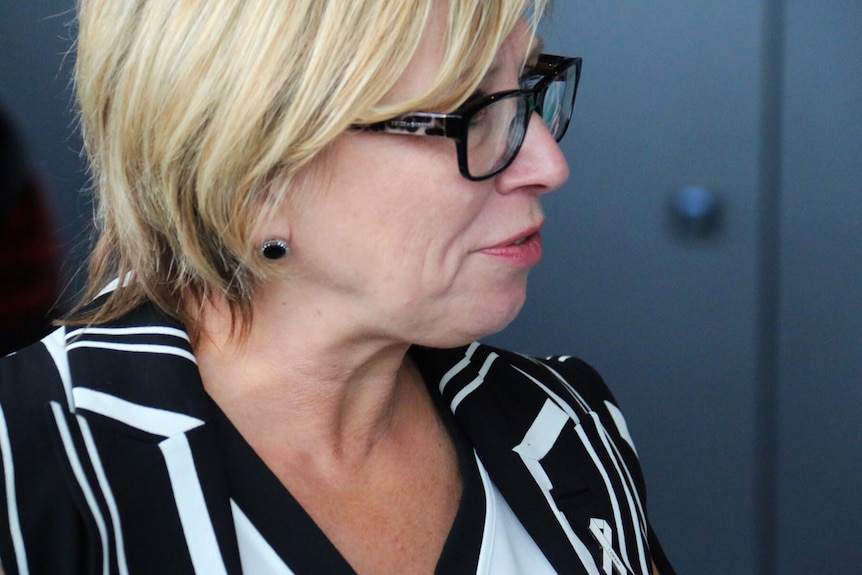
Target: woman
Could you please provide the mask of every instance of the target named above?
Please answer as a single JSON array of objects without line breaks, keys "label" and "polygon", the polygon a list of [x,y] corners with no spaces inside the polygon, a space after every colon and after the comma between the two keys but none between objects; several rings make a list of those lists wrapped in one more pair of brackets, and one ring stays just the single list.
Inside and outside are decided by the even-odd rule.
[{"label": "woman", "polygon": [[597,374],[575,359],[538,360],[470,343],[509,324],[524,302],[527,271],[541,258],[541,195],[561,186],[569,172],[556,143],[567,127],[581,67],[578,59],[543,56],[532,34],[544,1],[428,0],[166,1],[81,0],[77,81],[84,134],[99,197],[100,234],[91,265],[89,302],[59,332],[5,360],[0,368],[1,431],[8,527],[0,537],[0,556],[8,573],[476,573],[672,573],[646,518],[641,474],[621,415]]}]

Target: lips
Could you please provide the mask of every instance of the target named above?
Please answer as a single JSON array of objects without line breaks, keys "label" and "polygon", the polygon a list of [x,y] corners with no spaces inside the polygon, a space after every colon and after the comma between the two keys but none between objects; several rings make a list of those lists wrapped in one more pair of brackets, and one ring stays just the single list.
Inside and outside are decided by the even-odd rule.
[{"label": "lips", "polygon": [[481,250],[481,253],[516,267],[531,267],[540,261],[542,256],[542,240],[540,232],[541,224],[524,231],[509,239],[494,246]]},{"label": "lips", "polygon": [[539,224],[521,232],[498,244],[491,247],[490,249],[498,249],[513,246],[519,246],[529,242],[533,236],[539,235],[543,224]]}]

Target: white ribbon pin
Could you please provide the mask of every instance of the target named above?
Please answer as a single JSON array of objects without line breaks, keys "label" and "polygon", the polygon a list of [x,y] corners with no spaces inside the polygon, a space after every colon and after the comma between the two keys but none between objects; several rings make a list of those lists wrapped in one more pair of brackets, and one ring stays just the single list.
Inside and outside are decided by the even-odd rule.
[{"label": "white ribbon pin", "polygon": [[592,518],[590,521],[590,531],[594,538],[602,548],[603,552],[602,567],[605,575],[614,575],[614,571],[619,575],[629,575],[631,572],[617,554],[613,547],[613,532],[611,527],[605,520]]}]

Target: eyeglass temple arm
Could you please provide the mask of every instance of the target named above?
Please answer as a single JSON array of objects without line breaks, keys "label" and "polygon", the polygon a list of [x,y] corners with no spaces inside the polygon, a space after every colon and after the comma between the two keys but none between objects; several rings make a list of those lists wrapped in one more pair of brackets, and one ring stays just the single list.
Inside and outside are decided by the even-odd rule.
[{"label": "eyeglass temple arm", "polygon": [[352,129],[421,136],[436,136],[449,137],[451,132],[448,126],[449,121],[455,116],[449,114],[429,113],[412,113],[380,122],[364,125],[353,125]]}]

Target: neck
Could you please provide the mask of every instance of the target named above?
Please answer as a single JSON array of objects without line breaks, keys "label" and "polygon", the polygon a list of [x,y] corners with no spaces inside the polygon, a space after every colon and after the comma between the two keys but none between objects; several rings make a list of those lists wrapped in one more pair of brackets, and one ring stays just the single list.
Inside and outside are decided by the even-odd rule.
[{"label": "neck", "polygon": [[323,314],[304,312],[315,317],[303,318],[301,309],[255,309],[254,320],[246,341],[232,337],[230,315],[222,301],[204,305],[199,317],[202,336],[195,351],[205,389],[259,454],[288,452],[302,457],[280,458],[298,462],[312,457],[318,466],[361,466],[379,445],[398,435],[396,431],[414,409],[421,409],[420,403],[428,400],[419,373],[407,356],[408,345],[366,337],[343,330],[343,320],[329,324]]}]

